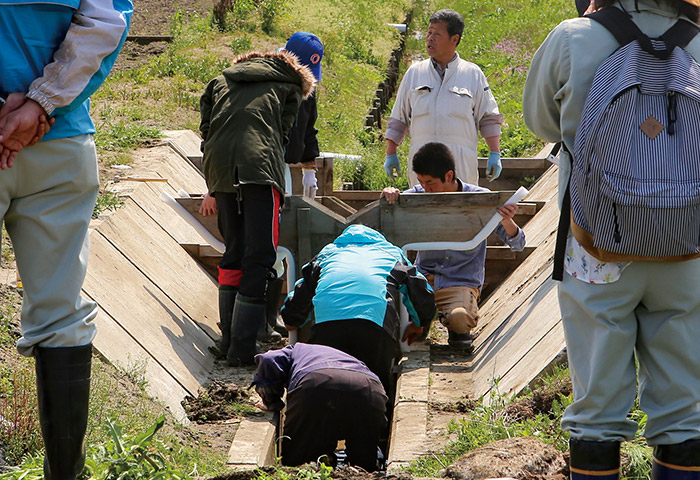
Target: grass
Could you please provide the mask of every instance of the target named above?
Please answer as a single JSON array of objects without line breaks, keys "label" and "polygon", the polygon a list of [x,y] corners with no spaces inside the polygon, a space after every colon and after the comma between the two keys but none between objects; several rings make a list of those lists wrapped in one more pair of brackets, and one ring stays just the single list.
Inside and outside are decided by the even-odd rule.
[{"label": "grass", "polygon": [[[422,458],[413,462],[406,468],[407,472],[415,476],[427,477],[438,476],[438,472],[466,453],[492,442],[506,438],[523,437],[534,437],[564,452],[568,451],[568,434],[560,429],[561,419],[565,409],[573,400],[565,385],[570,385],[568,368],[555,367],[552,373],[543,377],[535,389],[527,389],[518,397],[511,400],[494,392],[487,407],[481,398],[474,409],[470,411],[467,419],[457,421],[453,420],[448,427],[448,432],[456,435],[457,439],[449,444],[444,450]],[[645,415],[636,404],[629,416],[639,423],[639,429],[633,441],[622,443],[622,479],[637,480],[648,479],[651,471],[652,449],[648,447],[642,434],[645,424]],[[543,412],[535,407],[533,415],[521,415],[522,408],[512,408],[521,405],[539,405],[547,397],[552,399],[550,407],[547,401],[547,407]]]}]

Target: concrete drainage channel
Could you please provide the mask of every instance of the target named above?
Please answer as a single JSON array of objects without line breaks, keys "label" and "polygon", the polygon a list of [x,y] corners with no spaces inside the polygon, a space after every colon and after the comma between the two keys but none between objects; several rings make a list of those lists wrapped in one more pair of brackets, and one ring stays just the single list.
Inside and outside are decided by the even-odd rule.
[{"label": "concrete drainage channel", "polygon": [[[397,384],[393,415],[391,421],[387,467],[387,471],[395,471],[424,455],[428,414],[428,399],[430,368],[430,346],[427,340],[413,344],[411,352],[404,355],[400,362],[400,372]],[[249,470],[262,466],[274,465],[278,454],[278,440],[281,436],[280,417],[278,413],[267,412],[261,417],[247,418],[242,421],[236,433],[229,452],[228,462],[234,469]]]}]

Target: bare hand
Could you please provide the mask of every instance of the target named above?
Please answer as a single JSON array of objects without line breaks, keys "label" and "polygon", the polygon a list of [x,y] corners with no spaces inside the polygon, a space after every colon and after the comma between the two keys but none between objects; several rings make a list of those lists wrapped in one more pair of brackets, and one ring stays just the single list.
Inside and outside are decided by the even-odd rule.
[{"label": "bare hand", "polygon": [[410,321],[403,335],[402,341],[407,341],[408,345],[414,343],[417,338],[420,337],[423,332],[423,327],[417,325]]},{"label": "bare hand", "polygon": [[506,204],[498,209],[498,212],[504,219],[508,219],[512,220],[518,209],[518,206],[514,204]]},{"label": "bare hand", "polygon": [[[46,120],[46,114],[42,107],[37,103],[31,100],[27,100],[20,107],[5,114],[0,117],[0,142],[3,148],[0,154],[0,169],[12,168],[17,153],[26,146],[37,142],[43,135],[46,130],[50,125]],[[43,115],[44,119],[44,127],[40,120]],[[16,105],[16,101],[13,97],[12,102]],[[2,109],[4,113],[7,105]]]},{"label": "bare hand", "polygon": [[387,201],[387,203],[392,204],[396,203],[398,201],[400,194],[400,190],[394,187],[385,187],[381,193],[380,198],[384,197]]},{"label": "bare hand", "polygon": [[214,214],[218,213],[216,199],[208,193],[203,196],[203,199],[201,205],[199,209],[199,213],[205,217]]}]

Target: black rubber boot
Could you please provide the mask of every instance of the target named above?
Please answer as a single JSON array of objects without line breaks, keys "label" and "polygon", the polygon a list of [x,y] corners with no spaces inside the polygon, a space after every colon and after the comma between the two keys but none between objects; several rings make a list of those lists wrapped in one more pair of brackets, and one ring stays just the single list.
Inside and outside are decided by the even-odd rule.
[{"label": "black rubber boot", "polygon": [[601,442],[571,439],[569,440],[570,453],[570,462],[571,480],[615,480],[619,479],[620,469],[620,442]]},{"label": "black rubber boot", "polygon": [[87,426],[92,352],[92,344],[83,346],[51,348],[35,347],[35,355],[38,399],[40,423],[45,446],[44,472],[46,480],[75,480],[82,471],[85,463],[85,454],[84,439]]},{"label": "black rubber boot", "polygon": [[264,299],[256,299],[244,296],[239,293],[237,296],[233,312],[231,336],[231,343],[227,355],[227,360],[230,366],[250,365],[254,365],[254,357],[256,353],[256,339],[259,325],[265,321],[265,304]]},{"label": "black rubber boot", "polygon": [[694,439],[678,444],[656,446],[654,450],[654,458],[651,476],[651,480],[700,480],[700,439]]},{"label": "black rubber boot", "polygon": [[288,332],[283,323],[279,321],[279,309],[280,299],[284,282],[282,278],[277,278],[268,282],[268,286],[266,302],[266,314],[267,324],[283,337],[288,337]]},{"label": "black rubber boot", "polygon": [[263,320],[260,325],[258,329],[257,336],[257,340],[262,342],[269,343],[274,343],[279,342],[283,337],[269,325],[267,321]]},{"label": "black rubber boot", "polygon": [[222,356],[226,356],[227,353],[230,347],[231,333],[231,324],[236,297],[238,289],[232,286],[222,285],[219,288],[219,311],[220,321],[219,325],[222,333],[220,348],[219,350]]}]

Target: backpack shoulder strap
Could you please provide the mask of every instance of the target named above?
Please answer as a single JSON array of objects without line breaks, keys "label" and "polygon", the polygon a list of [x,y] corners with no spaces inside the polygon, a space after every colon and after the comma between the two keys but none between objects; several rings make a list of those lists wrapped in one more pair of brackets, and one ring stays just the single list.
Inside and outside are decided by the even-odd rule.
[{"label": "backpack shoulder strap", "polygon": [[[553,270],[552,279],[558,281],[563,281],[565,261],[567,238],[570,227],[571,211],[571,206],[569,182],[567,183],[560,212],[560,216],[555,244],[555,251],[553,261]],[[568,151],[563,141],[556,144],[553,153],[556,149],[556,153],[562,148]],[[570,154],[568,158],[572,158]]]},{"label": "backpack shoulder strap", "polygon": [[700,31],[700,27],[687,21],[682,20],[678,20],[674,25],[663,34],[660,38],[671,50],[676,46],[685,49],[687,46]]},{"label": "backpack shoulder strap", "polygon": [[629,15],[616,7],[607,7],[586,15],[585,17],[593,20],[599,23],[607,29],[616,39],[621,46],[624,46],[637,39],[642,45],[645,38],[648,43],[649,47],[652,48],[651,40],[645,35],[633,21]]}]

